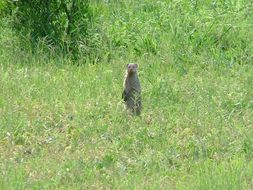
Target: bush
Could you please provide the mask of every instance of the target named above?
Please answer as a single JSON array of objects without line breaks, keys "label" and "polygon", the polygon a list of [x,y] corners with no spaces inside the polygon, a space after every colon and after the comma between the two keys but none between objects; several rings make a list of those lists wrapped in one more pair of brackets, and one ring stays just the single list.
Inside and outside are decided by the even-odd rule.
[{"label": "bush", "polygon": [[10,5],[12,5],[10,1],[6,0],[1,0],[0,3],[0,17],[2,17],[10,13],[12,8],[14,8]]},{"label": "bush", "polygon": [[93,11],[90,6],[90,0],[53,0],[49,1],[41,0],[24,0],[22,1],[16,1],[14,5],[16,9],[14,27],[23,34],[30,37],[32,44],[36,45],[38,41],[42,39],[51,47],[56,47],[62,51],[66,54],[72,55],[71,56],[76,59],[82,52],[87,57],[91,56],[90,45],[90,38],[92,38],[91,26],[93,26],[94,16]]}]

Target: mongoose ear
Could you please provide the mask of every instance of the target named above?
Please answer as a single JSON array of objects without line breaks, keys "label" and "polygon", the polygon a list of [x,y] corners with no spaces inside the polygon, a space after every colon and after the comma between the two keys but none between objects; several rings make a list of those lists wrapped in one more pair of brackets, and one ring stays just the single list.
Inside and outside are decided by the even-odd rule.
[{"label": "mongoose ear", "polygon": [[128,69],[129,64],[127,64],[126,66]]},{"label": "mongoose ear", "polygon": [[136,68],[138,68],[138,64],[134,64]]}]

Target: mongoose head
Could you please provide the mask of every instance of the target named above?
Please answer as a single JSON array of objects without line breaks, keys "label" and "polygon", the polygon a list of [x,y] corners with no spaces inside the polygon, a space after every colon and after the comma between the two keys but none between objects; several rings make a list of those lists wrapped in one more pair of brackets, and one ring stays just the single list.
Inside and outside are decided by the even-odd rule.
[{"label": "mongoose head", "polygon": [[131,63],[127,64],[127,72],[130,76],[131,75],[137,72],[138,65],[134,63]]}]

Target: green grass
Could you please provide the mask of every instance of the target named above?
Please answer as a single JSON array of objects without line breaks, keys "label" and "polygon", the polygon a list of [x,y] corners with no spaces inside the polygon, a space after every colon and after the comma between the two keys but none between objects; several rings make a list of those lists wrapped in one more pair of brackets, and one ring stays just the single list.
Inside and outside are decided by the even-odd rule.
[{"label": "green grass", "polygon": [[[93,4],[94,8],[99,7],[101,12],[100,18],[100,37],[108,42],[99,50],[104,56],[97,65],[88,63],[78,66],[72,65],[69,59],[55,54],[53,49],[44,51],[43,43],[39,44],[37,51],[30,50],[28,43],[24,44],[10,28],[8,19],[1,19],[0,47],[0,189],[195,189],[236,189],[252,189],[253,157],[253,75],[252,52],[253,33],[250,29],[252,18],[252,3],[248,1],[233,1],[227,2],[205,1],[202,5],[183,1],[143,1],[137,2],[132,1]],[[121,96],[125,64],[134,61],[139,64],[139,77],[142,85],[143,111],[141,117],[133,117],[125,111]]]}]

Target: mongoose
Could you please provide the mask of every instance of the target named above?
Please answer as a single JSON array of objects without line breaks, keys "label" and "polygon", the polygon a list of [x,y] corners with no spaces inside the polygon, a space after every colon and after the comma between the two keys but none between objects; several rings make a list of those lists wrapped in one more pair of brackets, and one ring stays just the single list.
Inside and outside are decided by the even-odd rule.
[{"label": "mongoose", "polygon": [[129,63],[131,64],[127,64],[127,66],[125,78],[124,83],[124,90],[122,94],[122,97],[125,102],[127,109],[129,109],[133,114],[140,115],[142,107],[141,100],[141,88],[140,83],[137,72],[138,65],[134,63]]}]

